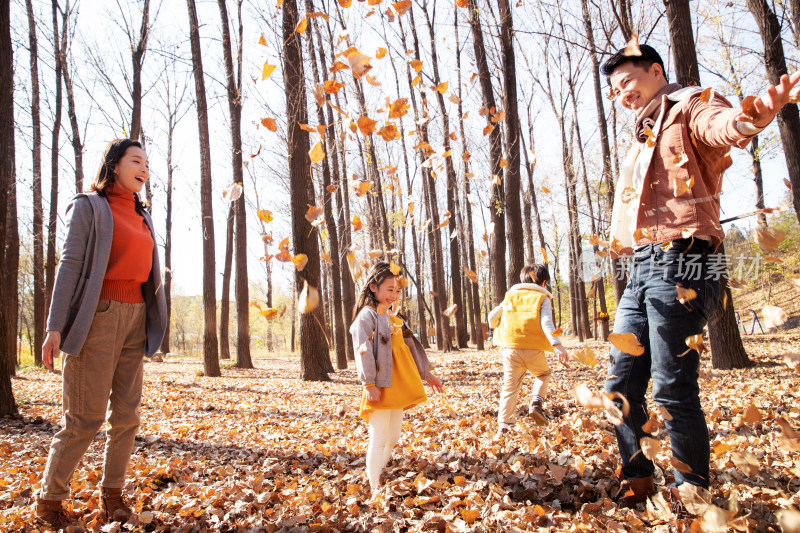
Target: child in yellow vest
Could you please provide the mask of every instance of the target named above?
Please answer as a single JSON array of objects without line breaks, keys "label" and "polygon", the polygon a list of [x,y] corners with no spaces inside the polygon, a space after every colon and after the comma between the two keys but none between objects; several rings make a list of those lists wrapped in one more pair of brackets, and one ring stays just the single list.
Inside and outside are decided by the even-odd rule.
[{"label": "child in yellow vest", "polygon": [[508,432],[516,417],[516,407],[517,397],[526,372],[530,371],[534,377],[529,413],[536,425],[547,425],[547,419],[542,407],[551,375],[545,352],[556,352],[561,363],[565,364],[570,357],[558,338],[553,336],[555,329],[552,319],[552,296],[544,287],[551,278],[546,265],[537,264],[523,267],[520,275],[521,283],[511,286],[502,303],[489,313],[489,324],[494,330],[494,343],[502,348],[501,354],[504,368],[503,386],[500,398],[498,436]]},{"label": "child in yellow vest", "polygon": [[350,328],[356,355],[358,376],[363,385],[360,416],[369,423],[369,440],[366,455],[366,471],[370,485],[375,490],[380,484],[381,472],[391,457],[393,448],[400,436],[404,411],[425,402],[427,398],[422,381],[426,381],[435,392],[443,392],[441,381],[430,372],[430,364],[421,343],[413,335],[398,312],[394,311],[396,303],[401,299],[402,289],[398,273],[393,273],[390,263],[380,262],[371,268],[354,310],[354,320]]}]

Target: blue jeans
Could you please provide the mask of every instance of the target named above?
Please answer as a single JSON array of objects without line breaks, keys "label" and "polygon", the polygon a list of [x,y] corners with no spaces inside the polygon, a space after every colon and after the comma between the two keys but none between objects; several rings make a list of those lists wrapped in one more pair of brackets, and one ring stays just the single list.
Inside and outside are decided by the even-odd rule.
[{"label": "blue jeans", "polygon": [[[650,245],[636,249],[630,269],[629,282],[619,302],[614,327],[614,333],[633,333],[645,349],[641,356],[631,356],[612,346],[606,392],[620,392],[630,402],[630,412],[622,425],[615,428],[623,466],[622,473],[626,479],[646,477],[653,474],[655,465],[640,452],[640,438],[650,436],[641,428],[649,419],[645,396],[651,377],[653,381],[653,400],[672,415],[672,420],[664,420],[668,433],[673,457],[688,465],[692,473],[674,472],[677,485],[686,482],[706,488],[709,484],[709,434],[699,397],[698,372],[700,354],[695,350],[689,350],[685,342],[688,336],[701,334],[710,316],[716,308],[720,297],[719,269],[713,268],[715,256],[711,252],[709,244],[697,239],[673,240],[673,248],[665,253],[659,245]],[[685,303],[677,301],[677,283],[696,291],[698,297]]]}]

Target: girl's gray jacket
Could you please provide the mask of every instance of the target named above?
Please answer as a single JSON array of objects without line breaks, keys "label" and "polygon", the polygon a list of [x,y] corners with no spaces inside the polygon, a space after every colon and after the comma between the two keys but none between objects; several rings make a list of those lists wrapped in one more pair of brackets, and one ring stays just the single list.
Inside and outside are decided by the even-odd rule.
[{"label": "girl's gray jacket", "polygon": [[[378,387],[390,387],[392,383],[392,357],[391,328],[388,314],[378,314],[374,307],[367,305],[359,312],[349,329],[352,337],[359,379],[364,385],[373,384]],[[419,340],[414,335],[404,336],[404,340],[409,348],[421,378],[427,381],[431,376],[429,360]]]},{"label": "girl's gray jacket", "polygon": [[[72,199],[66,210],[66,238],[58,271],[56,276],[46,330],[61,332],[61,351],[74,355],[79,355],[88,335],[97,307],[110,255],[113,233],[113,216],[107,200],[95,193],[80,193]],[[143,215],[153,237],[152,268],[148,279],[142,288],[146,311],[146,334],[145,353],[149,358],[158,350],[166,330],[167,318],[166,305],[154,228],[150,215],[145,211]]]}]

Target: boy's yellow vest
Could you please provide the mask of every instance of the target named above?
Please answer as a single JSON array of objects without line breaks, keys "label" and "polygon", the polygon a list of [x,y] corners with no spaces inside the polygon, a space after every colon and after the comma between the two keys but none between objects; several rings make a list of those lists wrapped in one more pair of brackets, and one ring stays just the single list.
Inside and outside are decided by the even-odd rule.
[{"label": "boy's yellow vest", "polygon": [[541,326],[540,317],[541,305],[548,296],[537,291],[521,289],[509,291],[506,295],[503,304],[503,311],[499,326],[495,331],[495,345],[501,346],[505,348],[532,349],[554,352],[554,348],[550,343]]}]

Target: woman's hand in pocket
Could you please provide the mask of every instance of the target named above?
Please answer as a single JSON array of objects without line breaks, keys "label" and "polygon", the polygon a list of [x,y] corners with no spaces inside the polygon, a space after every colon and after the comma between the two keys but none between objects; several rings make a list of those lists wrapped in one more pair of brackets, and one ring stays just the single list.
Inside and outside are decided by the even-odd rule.
[{"label": "woman's hand in pocket", "polygon": [[42,360],[44,365],[49,371],[53,371],[53,361],[58,355],[61,342],[61,335],[59,331],[48,331],[42,347]]}]

